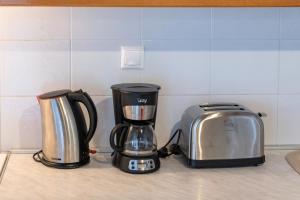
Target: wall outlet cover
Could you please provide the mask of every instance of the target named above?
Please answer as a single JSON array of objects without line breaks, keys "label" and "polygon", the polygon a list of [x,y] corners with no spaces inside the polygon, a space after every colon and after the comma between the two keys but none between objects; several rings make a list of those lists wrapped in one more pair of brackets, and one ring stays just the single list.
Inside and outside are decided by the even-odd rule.
[{"label": "wall outlet cover", "polygon": [[142,69],[144,64],[144,47],[142,46],[122,46],[121,49],[121,69]]}]

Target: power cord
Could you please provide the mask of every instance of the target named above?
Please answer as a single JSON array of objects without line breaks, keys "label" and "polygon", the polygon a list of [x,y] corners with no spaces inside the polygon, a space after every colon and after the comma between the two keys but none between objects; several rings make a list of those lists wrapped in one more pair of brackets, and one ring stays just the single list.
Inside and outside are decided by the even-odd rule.
[{"label": "power cord", "polygon": [[[179,144],[179,142],[182,131],[181,129],[177,129],[173,134],[167,143],[162,147],[158,150],[158,156],[161,158],[165,158],[173,154],[176,155],[180,154],[181,152]],[[178,134],[176,143],[171,144],[168,149],[168,146],[172,141],[175,137]]]},{"label": "power cord", "polygon": [[[44,151],[41,150],[33,154],[33,157],[34,161],[39,162],[41,162],[42,158],[40,154]],[[89,149],[89,153],[94,154],[98,153],[97,152],[96,150]]]},{"label": "power cord", "polygon": [[37,162],[41,162],[42,159],[40,155],[42,152],[42,150],[39,151],[33,154],[33,159]]}]

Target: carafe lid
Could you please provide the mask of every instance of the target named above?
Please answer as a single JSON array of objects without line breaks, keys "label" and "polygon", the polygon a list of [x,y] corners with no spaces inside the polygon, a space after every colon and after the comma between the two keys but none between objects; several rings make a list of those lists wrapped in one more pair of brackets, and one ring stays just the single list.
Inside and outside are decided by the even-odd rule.
[{"label": "carafe lid", "polygon": [[65,89],[63,90],[59,90],[53,91],[46,93],[45,93],[36,97],[39,99],[47,99],[59,97],[64,96],[69,93],[71,92],[71,90]]}]

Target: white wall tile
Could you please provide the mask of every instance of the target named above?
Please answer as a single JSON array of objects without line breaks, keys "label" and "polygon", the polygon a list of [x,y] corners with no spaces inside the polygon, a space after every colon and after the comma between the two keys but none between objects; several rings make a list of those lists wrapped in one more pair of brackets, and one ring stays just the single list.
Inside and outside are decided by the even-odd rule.
[{"label": "white wall tile", "polygon": [[178,95],[201,94],[209,94],[210,68],[210,44],[209,40],[198,40],[194,41],[178,40],[157,40],[155,41],[144,41],[145,49],[145,68],[142,72],[142,81],[159,84],[162,88],[160,94],[169,95]]},{"label": "white wall tile", "polygon": [[300,8],[281,8],[280,11],[280,34],[282,39],[300,39]]},{"label": "white wall tile", "polygon": [[9,96],[36,95],[51,90],[55,90],[65,88],[70,88],[70,75],[69,77],[70,69],[70,45],[69,41],[20,41],[16,42],[10,41],[12,42],[0,42],[0,54],[2,59],[0,61],[2,89],[2,96]]},{"label": "white wall tile", "polygon": [[70,8],[57,8],[35,7],[2,7],[0,10],[0,40],[41,40],[70,39]]},{"label": "white wall tile", "polygon": [[300,103],[300,95],[281,95],[279,96],[278,105],[278,143],[281,144],[299,144],[300,142],[300,133],[299,128],[300,120],[299,116],[300,110],[299,101]]},{"label": "white wall tile", "polygon": [[275,39],[279,38],[279,10],[276,8],[214,8],[213,11],[213,38],[218,39]]},{"label": "white wall tile", "polygon": [[211,34],[211,9],[207,8],[155,8],[157,9],[149,8],[143,9],[142,22],[142,33],[143,39],[197,39],[210,38]]},{"label": "white wall tile", "polygon": [[8,151],[14,149],[32,149],[41,148],[41,140],[42,136],[40,116],[40,112],[37,100],[33,97],[16,98],[2,97],[1,100],[1,151]]},{"label": "white wall tile", "polygon": [[257,112],[266,113],[268,117],[263,117],[262,119],[264,123],[265,144],[268,145],[272,145],[277,144],[277,96],[275,95],[213,95],[210,100],[212,102],[231,102],[240,104],[245,106],[254,112],[259,113]]},{"label": "white wall tile", "polygon": [[140,70],[136,69],[125,70],[121,70],[121,60],[120,49],[122,45],[138,45],[142,44],[138,41],[116,41],[112,40],[104,41],[95,41],[91,40],[87,41],[80,40],[76,41],[73,41],[72,48],[72,89],[77,89],[81,88],[88,91],[92,95],[111,95],[111,85],[116,84],[122,82],[140,82]]},{"label": "white wall tile", "polygon": [[176,129],[176,123],[179,122],[184,111],[189,107],[193,105],[197,105],[199,104],[206,103],[209,101],[209,97],[205,95],[200,95],[202,96],[160,96],[158,100],[158,108],[157,113],[156,126],[155,130],[159,147],[165,145],[165,144]]},{"label": "white wall tile", "polygon": [[140,12],[141,12],[139,8],[72,8],[72,39],[140,39]]},{"label": "white wall tile", "polygon": [[280,46],[280,63],[279,84],[279,92],[282,94],[300,93],[300,40],[282,40]]},{"label": "white wall tile", "polygon": [[277,84],[279,52],[278,41],[268,40],[214,40],[212,46],[213,50],[212,55],[212,63],[211,67],[212,73],[212,93],[217,94],[271,94],[277,92]]}]

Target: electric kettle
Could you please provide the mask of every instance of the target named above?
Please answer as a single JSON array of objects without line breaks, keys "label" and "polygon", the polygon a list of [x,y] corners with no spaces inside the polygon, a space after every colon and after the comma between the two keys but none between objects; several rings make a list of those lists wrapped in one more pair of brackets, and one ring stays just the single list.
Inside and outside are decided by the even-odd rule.
[{"label": "electric kettle", "polygon": [[[88,163],[90,160],[89,151],[89,143],[95,132],[97,124],[97,114],[95,106],[89,95],[81,90],[73,92],[70,90],[57,90],[37,96],[41,111],[42,129],[42,150],[33,155],[33,159],[47,166],[58,168],[76,168]],[[83,112],[79,103],[82,103],[87,109],[89,117],[89,128],[88,130]]]}]

